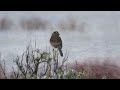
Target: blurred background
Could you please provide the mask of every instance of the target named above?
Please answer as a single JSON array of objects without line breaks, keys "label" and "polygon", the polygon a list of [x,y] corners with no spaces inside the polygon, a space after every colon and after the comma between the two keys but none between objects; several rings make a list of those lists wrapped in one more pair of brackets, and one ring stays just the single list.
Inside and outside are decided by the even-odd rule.
[{"label": "blurred background", "polygon": [[17,55],[21,55],[26,49],[30,41],[34,45],[36,40],[36,47],[42,49],[51,48],[50,43],[49,45],[49,40],[53,31],[58,31],[63,41],[63,53],[66,53],[66,51],[70,51],[69,57],[70,61],[81,60],[81,61],[85,59],[85,58],[94,57],[98,57],[102,58],[106,57],[113,58],[119,58],[120,54],[120,29],[120,12],[118,11],[0,11],[0,55],[1,59],[3,59],[7,60],[7,64],[10,65],[13,63],[13,59],[16,58]]}]

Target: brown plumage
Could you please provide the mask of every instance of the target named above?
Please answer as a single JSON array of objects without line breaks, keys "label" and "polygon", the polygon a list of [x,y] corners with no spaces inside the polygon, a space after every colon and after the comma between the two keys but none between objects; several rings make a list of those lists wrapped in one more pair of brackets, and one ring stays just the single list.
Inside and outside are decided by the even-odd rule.
[{"label": "brown plumage", "polygon": [[60,37],[59,36],[60,34],[56,31],[54,32],[53,33],[50,39],[50,43],[54,48],[58,48],[59,51],[61,56],[63,56],[62,49],[62,41]]}]

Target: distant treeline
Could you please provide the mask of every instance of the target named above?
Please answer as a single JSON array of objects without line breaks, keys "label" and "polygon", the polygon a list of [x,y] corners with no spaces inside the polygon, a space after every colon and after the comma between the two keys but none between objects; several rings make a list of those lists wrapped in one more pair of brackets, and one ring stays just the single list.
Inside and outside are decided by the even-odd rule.
[{"label": "distant treeline", "polygon": [[[56,27],[60,28],[60,30],[79,30],[83,32],[84,30],[85,32],[85,26],[86,28],[87,24],[86,22],[81,22],[78,20],[74,18],[70,17],[69,17],[66,19],[59,20],[57,24],[55,22],[55,25],[54,24],[52,21],[43,19],[44,18],[31,17],[33,18],[26,19],[22,19],[18,21],[18,23],[20,27],[21,28],[27,30],[44,30],[49,29],[51,28],[56,25]],[[8,18],[1,18],[0,21],[0,30],[8,30],[12,28],[12,30],[15,26],[15,22],[11,19],[7,17]]]}]

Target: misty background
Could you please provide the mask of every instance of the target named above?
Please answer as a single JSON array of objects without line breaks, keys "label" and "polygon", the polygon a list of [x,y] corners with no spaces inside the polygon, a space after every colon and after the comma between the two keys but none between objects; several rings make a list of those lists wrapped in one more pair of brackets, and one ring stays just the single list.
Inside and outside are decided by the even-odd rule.
[{"label": "misty background", "polygon": [[58,31],[63,41],[63,50],[62,48],[64,55],[68,50],[69,52],[69,61],[74,61],[76,60],[81,61],[87,58],[92,57],[98,57],[103,58],[107,57],[112,58],[119,58],[120,54],[120,40],[119,42],[120,36],[120,12],[118,11],[0,11],[0,54],[1,60],[5,58],[7,65],[13,65],[13,59],[18,55],[22,55],[31,40],[32,45],[34,46],[36,40],[36,47],[44,50],[47,48],[52,48],[50,44],[49,45],[49,40],[53,31]]}]

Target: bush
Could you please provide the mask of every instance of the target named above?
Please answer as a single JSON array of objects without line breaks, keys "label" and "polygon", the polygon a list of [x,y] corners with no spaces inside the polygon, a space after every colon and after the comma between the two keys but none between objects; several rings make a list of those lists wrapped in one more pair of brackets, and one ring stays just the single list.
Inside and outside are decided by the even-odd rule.
[{"label": "bush", "polygon": [[68,60],[68,53],[66,53],[63,59],[61,59],[59,58],[59,54],[57,50],[49,51],[44,50],[44,51],[34,48],[36,49],[31,49],[29,45],[26,50],[21,56],[17,56],[17,57],[14,61],[15,65],[16,63],[16,68],[12,68],[12,71],[9,73],[7,73],[5,65],[5,62],[0,62],[0,79],[119,79],[120,77],[120,67],[115,64],[110,62],[111,61],[110,59],[106,59],[105,61],[101,63],[96,60],[97,61],[92,61],[81,63],[76,62],[71,64],[65,62]]},{"label": "bush", "polygon": [[[53,51],[53,55],[51,55],[51,52],[48,52],[42,51],[39,49],[34,50],[30,50],[29,46],[28,46],[26,51],[25,51],[21,57],[17,57],[14,61],[17,66],[17,71],[14,71],[14,68],[12,73],[11,71],[12,75],[11,73],[11,78],[20,79],[58,79],[63,78],[64,71],[65,67],[64,68],[65,64],[65,63],[68,57],[67,58],[67,54],[64,59],[63,57],[63,60],[58,60],[58,52],[56,51],[57,50]],[[63,62],[58,62],[61,61]]]},{"label": "bush", "polygon": [[113,63],[109,62],[112,60],[108,59],[106,60],[101,63],[98,61],[97,60],[93,61],[88,61],[87,63],[87,61],[83,63],[80,63],[76,62],[75,64],[71,64],[71,68],[79,72],[86,72],[86,78],[89,79],[119,79],[120,77],[120,67],[112,62]]}]

